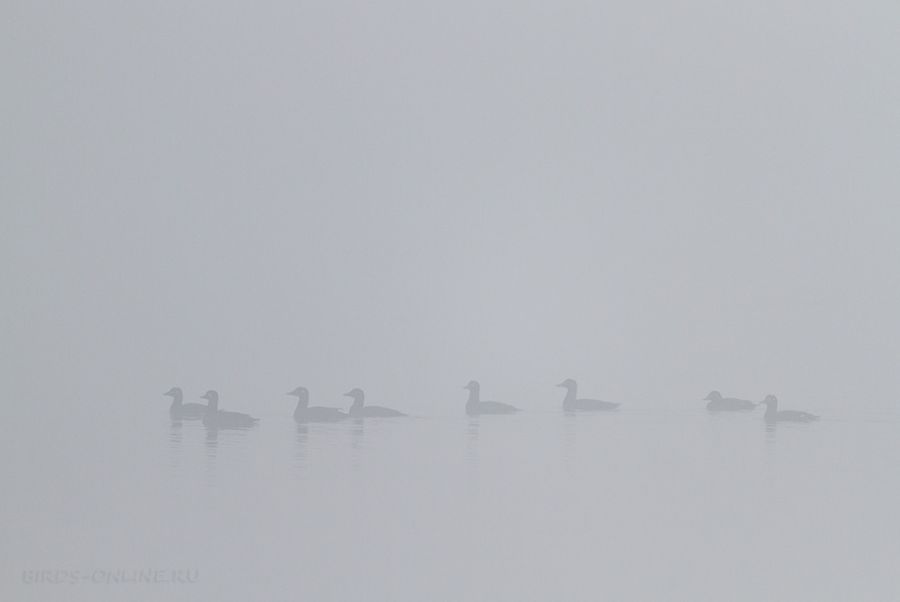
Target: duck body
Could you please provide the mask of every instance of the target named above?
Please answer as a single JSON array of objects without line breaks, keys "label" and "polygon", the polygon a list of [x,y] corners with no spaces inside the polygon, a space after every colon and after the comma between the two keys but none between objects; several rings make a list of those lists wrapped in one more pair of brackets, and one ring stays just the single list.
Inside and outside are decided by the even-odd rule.
[{"label": "duck body", "polygon": [[294,420],[299,423],[324,422],[337,422],[349,418],[348,414],[336,408],[323,407],[319,406],[312,406],[314,407],[299,408],[294,411]]},{"label": "duck body", "polygon": [[476,415],[490,415],[511,414],[520,411],[517,407],[505,403],[493,401],[479,401],[475,402],[467,402],[466,407],[466,413],[471,416]]},{"label": "duck body", "polygon": [[356,418],[377,417],[403,417],[407,415],[397,410],[379,406],[360,406],[358,407],[354,405],[350,408],[349,413],[350,417]]},{"label": "duck body", "polygon": [[592,411],[612,411],[618,409],[621,404],[616,402],[612,402],[593,399],[577,398],[577,383],[572,379],[567,379],[556,386],[568,389],[566,395],[563,401],[563,410],[567,412]]},{"label": "duck body", "polygon": [[578,398],[570,400],[563,401],[563,407],[564,411],[612,411],[618,409],[621,405],[620,403],[591,399]]},{"label": "duck body", "polygon": [[[776,412],[775,421],[782,422],[812,422],[820,419],[820,416],[805,411],[789,410],[785,410]],[[771,421],[768,417],[767,420]]]},{"label": "duck body", "polygon": [[358,388],[355,388],[344,395],[352,398],[353,402],[349,410],[349,416],[353,418],[376,418],[405,417],[405,414],[397,410],[380,406],[367,406],[364,402],[365,396],[364,391]]},{"label": "duck body", "polygon": [[482,415],[497,415],[510,414],[518,412],[518,408],[509,404],[493,401],[482,401],[480,398],[480,384],[476,381],[472,381],[464,388],[469,390],[469,398],[466,404],[466,412],[469,416]]},{"label": "duck body", "polygon": [[170,416],[183,419],[202,419],[206,413],[206,406],[196,403],[184,403],[181,407],[174,409],[170,407]]},{"label": "duck body", "polygon": [[735,398],[724,398],[719,391],[712,391],[704,400],[708,401],[706,408],[710,412],[727,411],[745,411],[755,409],[759,404],[753,401]]},{"label": "duck body", "polygon": [[247,414],[243,413],[221,410],[218,409],[218,392],[210,390],[202,397],[208,401],[203,419],[204,424],[211,427],[224,428],[248,428],[254,426],[259,420]]},{"label": "duck body", "polygon": [[170,396],[173,400],[170,406],[169,411],[171,418],[176,420],[185,419],[201,419],[205,416],[207,407],[202,404],[189,402],[184,404],[183,399],[183,390],[178,387],[173,387],[163,395]]},{"label": "duck body", "polygon": [[212,413],[208,413],[203,420],[206,425],[224,428],[248,428],[253,426],[260,420],[247,414],[236,412],[220,410]]},{"label": "duck body", "polygon": [[329,423],[336,422],[349,418],[348,414],[336,408],[317,406],[309,407],[309,391],[304,387],[297,387],[296,389],[286,394],[298,397],[298,402],[293,414],[294,419],[298,424],[315,423]]},{"label": "duck body", "polygon": [[808,412],[795,410],[778,410],[778,399],[773,395],[768,395],[763,402],[767,407],[764,417],[765,422],[772,424],[779,422],[792,422],[807,423],[819,420],[819,416]]}]

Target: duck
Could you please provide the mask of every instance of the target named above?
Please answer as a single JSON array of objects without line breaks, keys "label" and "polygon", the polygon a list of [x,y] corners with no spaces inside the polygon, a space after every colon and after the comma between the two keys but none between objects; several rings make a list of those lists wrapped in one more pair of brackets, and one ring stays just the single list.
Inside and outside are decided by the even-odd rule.
[{"label": "duck", "polygon": [[519,412],[518,408],[509,404],[493,401],[480,401],[480,382],[472,380],[463,388],[469,391],[469,397],[466,406],[466,413],[469,415],[482,415],[509,414]]},{"label": "duck", "polygon": [[574,379],[568,378],[555,386],[567,389],[563,404],[564,411],[610,411],[618,409],[620,403],[597,400],[593,399],[577,398],[577,383]]},{"label": "duck", "polygon": [[229,411],[219,410],[218,408],[219,394],[214,390],[210,390],[200,398],[206,399],[208,403],[203,420],[204,424],[214,427],[227,428],[245,428],[254,426],[259,420],[247,414]]},{"label": "duck", "polygon": [[365,395],[363,390],[359,388],[354,388],[343,395],[354,399],[349,411],[349,415],[354,418],[379,417],[403,417],[407,415],[394,409],[378,406],[364,406],[364,399]]},{"label": "duck", "polygon": [[309,407],[309,392],[307,388],[300,386],[287,393],[287,395],[298,397],[298,402],[293,415],[296,423],[325,422],[336,422],[348,418],[348,414],[336,408],[322,407],[319,406]]},{"label": "duck", "polygon": [[162,395],[173,397],[169,410],[171,417],[177,419],[202,419],[206,412],[206,408],[203,404],[188,402],[190,403],[183,403],[183,390],[179,387],[173,387]]},{"label": "duck", "polygon": [[819,416],[808,412],[795,410],[778,410],[778,400],[776,396],[769,394],[761,403],[767,406],[764,419],[767,423],[772,424],[778,422],[796,422],[807,423],[819,420]]},{"label": "duck", "polygon": [[708,402],[706,407],[708,411],[742,411],[755,409],[760,404],[749,400],[734,398],[724,398],[719,391],[715,390],[709,393],[704,399]]}]

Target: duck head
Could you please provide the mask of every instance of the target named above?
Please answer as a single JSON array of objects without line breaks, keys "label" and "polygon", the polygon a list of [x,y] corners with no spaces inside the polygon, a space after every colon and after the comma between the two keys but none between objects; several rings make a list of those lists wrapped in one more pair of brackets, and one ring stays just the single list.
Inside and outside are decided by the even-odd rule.
[{"label": "duck head", "polygon": [[769,406],[776,405],[777,407],[778,401],[777,397],[771,394],[768,394],[761,403],[766,405]]},{"label": "duck head", "polygon": [[472,380],[466,385],[462,388],[469,391],[468,402],[466,403],[477,403],[480,398],[480,385],[478,381]]},{"label": "duck head", "polygon": [[299,405],[304,406],[308,406],[309,400],[309,392],[307,388],[302,386],[298,386],[293,390],[285,394],[291,396],[297,397]]},{"label": "duck head", "polygon": [[704,399],[704,400],[711,401],[718,401],[722,399],[722,396],[720,392],[716,390],[714,390],[709,393]]},{"label": "duck head", "polygon": [[162,395],[169,396],[175,399],[179,399],[183,397],[183,393],[181,387],[173,387]]},{"label": "duck head", "polygon": [[200,398],[209,401],[209,405],[217,405],[219,398],[217,391],[213,390],[209,390]]},{"label": "duck head", "polygon": [[364,400],[364,391],[359,388],[354,388],[342,395],[349,397],[353,399],[353,405],[362,405]]},{"label": "duck head", "polygon": [[570,378],[568,378],[563,381],[557,384],[556,386],[568,389],[576,389],[577,385],[576,381]]}]

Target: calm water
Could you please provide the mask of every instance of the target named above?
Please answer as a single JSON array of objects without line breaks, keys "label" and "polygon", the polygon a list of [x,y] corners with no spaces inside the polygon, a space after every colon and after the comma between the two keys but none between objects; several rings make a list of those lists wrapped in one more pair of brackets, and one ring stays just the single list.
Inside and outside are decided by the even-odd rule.
[{"label": "calm water", "polygon": [[[99,424],[62,416],[22,425],[4,437],[3,564],[6,570],[0,593],[5,600],[513,600],[884,600],[900,598],[900,488],[898,484],[900,417],[895,413],[829,413],[819,424],[764,427],[762,413],[710,416],[702,409],[625,409],[613,414],[567,416],[556,409],[469,420],[459,406],[406,419],[297,427],[289,411],[265,414],[255,430],[210,432],[197,422],[171,423],[163,405],[142,403],[116,409]],[[95,583],[97,571],[184,570],[194,583],[145,583]],[[40,570],[81,572],[79,583],[27,583]]]}]

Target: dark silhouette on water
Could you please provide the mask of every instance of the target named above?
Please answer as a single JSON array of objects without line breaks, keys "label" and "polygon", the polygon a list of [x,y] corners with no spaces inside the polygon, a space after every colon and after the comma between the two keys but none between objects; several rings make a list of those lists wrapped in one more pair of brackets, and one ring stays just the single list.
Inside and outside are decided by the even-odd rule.
[{"label": "dark silhouette on water", "polygon": [[819,416],[808,412],[795,410],[778,410],[778,399],[773,395],[769,395],[761,402],[767,406],[764,419],[767,424],[773,424],[779,422],[799,422],[804,423],[816,421],[820,418]]},{"label": "dark silhouette on water", "polygon": [[218,408],[219,394],[214,390],[210,390],[200,398],[207,399],[208,403],[203,420],[205,425],[215,428],[246,428],[254,426],[258,421],[258,419],[244,413],[220,410]]},{"label": "dark silhouette on water", "polygon": [[466,406],[466,411],[468,415],[483,415],[506,414],[516,413],[520,410],[514,406],[496,401],[481,401],[480,396],[480,385],[478,381],[472,380],[463,388],[469,390],[469,397]]},{"label": "dark silhouette on water", "polygon": [[585,411],[607,411],[616,410],[622,404],[618,403],[593,399],[577,398],[577,382],[572,379],[567,379],[555,386],[566,388],[567,390],[563,403],[563,409],[568,412]]},{"label": "dark silhouette on water", "polygon": [[760,404],[749,400],[734,398],[724,398],[719,391],[714,390],[703,399],[709,401],[706,407],[708,411],[743,411],[755,409]]},{"label": "dark silhouette on water", "polygon": [[380,406],[364,406],[364,400],[365,396],[364,391],[358,388],[355,388],[343,395],[353,398],[353,402],[349,410],[349,415],[354,418],[381,417],[402,417],[407,415],[396,410]]},{"label": "dark silhouette on water", "polygon": [[309,407],[309,393],[307,389],[301,386],[287,393],[286,395],[295,396],[299,399],[293,415],[296,422],[300,423],[321,422],[335,422],[349,418],[348,414],[336,408],[323,407],[319,406]]},{"label": "dark silhouette on water", "polygon": [[200,419],[205,416],[207,407],[202,404],[196,403],[183,403],[183,390],[179,387],[173,387],[162,395],[172,397],[173,401],[169,408],[170,416],[174,419]]}]

